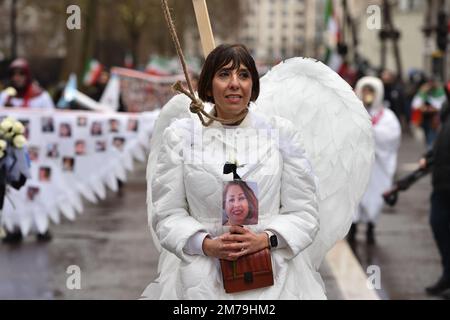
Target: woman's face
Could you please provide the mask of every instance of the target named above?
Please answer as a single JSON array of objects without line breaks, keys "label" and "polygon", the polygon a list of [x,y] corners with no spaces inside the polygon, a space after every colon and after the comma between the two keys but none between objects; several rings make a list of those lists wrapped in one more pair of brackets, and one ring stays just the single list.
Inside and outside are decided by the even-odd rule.
[{"label": "woman's face", "polygon": [[218,70],[214,76],[212,83],[212,94],[216,107],[218,117],[225,119],[231,119],[242,112],[248,105],[250,101],[252,90],[252,84],[253,86],[251,75],[249,71],[245,66],[241,64],[238,69],[231,70],[232,62]]},{"label": "woman's face", "polygon": [[13,71],[11,80],[16,87],[17,88],[24,88],[26,85],[27,79],[25,71],[21,69],[17,69],[13,70]]},{"label": "woman's face", "polygon": [[229,219],[230,225],[243,225],[249,213],[249,205],[246,197],[242,189],[239,185],[231,185],[228,189],[226,194],[225,209],[227,215]]}]

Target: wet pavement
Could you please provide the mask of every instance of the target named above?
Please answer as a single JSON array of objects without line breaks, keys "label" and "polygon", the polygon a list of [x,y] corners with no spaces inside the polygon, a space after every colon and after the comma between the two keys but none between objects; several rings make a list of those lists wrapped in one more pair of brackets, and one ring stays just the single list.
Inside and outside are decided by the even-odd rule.
[{"label": "wet pavement", "polygon": [[[106,200],[95,205],[86,203],[84,213],[74,222],[64,221],[59,225],[52,225],[53,240],[48,243],[37,243],[33,236],[28,236],[22,244],[15,246],[0,244],[0,299],[137,299],[145,288],[156,276],[158,254],[152,243],[147,224],[145,201],[146,184],[145,179],[145,168],[142,164],[136,166],[136,171],[131,173],[124,187],[122,196],[110,192]],[[376,230],[377,242],[376,246],[366,246],[362,227],[358,235],[358,243],[354,251],[364,270],[371,265],[379,265],[381,273],[381,289],[376,291],[382,299],[430,299],[424,292],[424,287],[434,282],[441,272],[438,253],[432,237],[428,221],[430,178],[426,177],[415,185],[407,193],[402,193],[395,208],[386,209],[380,220]],[[423,150],[421,144],[409,137],[404,137],[399,159],[401,175],[411,169]],[[321,269],[329,299],[342,299],[343,295],[339,290],[336,280],[325,262]],[[81,289],[68,289],[67,282],[71,281],[73,274],[66,272],[70,265],[79,266],[81,274]]]}]

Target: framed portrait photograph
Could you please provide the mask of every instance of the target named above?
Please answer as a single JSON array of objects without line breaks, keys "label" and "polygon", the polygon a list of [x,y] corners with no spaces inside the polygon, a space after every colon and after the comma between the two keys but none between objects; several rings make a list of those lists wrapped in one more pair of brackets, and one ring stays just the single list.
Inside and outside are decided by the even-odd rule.
[{"label": "framed portrait photograph", "polygon": [[104,152],[106,151],[106,147],[107,145],[106,141],[102,140],[98,141],[96,141],[95,146],[96,153],[97,152]]},{"label": "framed portrait photograph", "polygon": [[84,140],[77,140],[75,143],[75,154],[79,156],[87,154],[86,153],[86,141]]},{"label": "framed portrait photograph", "polygon": [[39,160],[39,154],[40,148],[36,146],[30,146],[28,150],[29,154],[30,160],[31,161],[35,162]]},{"label": "framed portrait photograph", "polygon": [[43,133],[53,133],[54,131],[54,121],[52,117],[42,117],[41,120],[41,128]]},{"label": "framed portrait photograph", "polygon": [[59,144],[57,143],[51,143],[47,144],[46,154],[48,158],[58,158],[59,156]]},{"label": "framed portrait photograph", "polygon": [[61,123],[59,127],[59,136],[63,138],[67,138],[72,136],[72,129],[70,124],[68,123]]},{"label": "framed portrait photograph", "polygon": [[94,136],[98,136],[102,135],[102,123],[99,121],[94,121],[91,126],[91,135]]},{"label": "framed portrait photograph", "polygon": [[120,123],[118,119],[109,119],[109,131],[115,133],[119,132],[120,128]]},{"label": "framed portrait photograph", "polygon": [[80,127],[86,127],[87,125],[87,117],[85,116],[81,116],[77,117],[77,125]]},{"label": "framed portrait photograph", "polygon": [[63,157],[62,162],[63,167],[63,171],[67,171],[72,172],[74,171],[75,159],[72,157]]},{"label": "framed portrait photograph", "polygon": [[128,122],[127,126],[127,130],[133,132],[137,132],[138,128],[138,120],[136,119],[129,119]]},{"label": "framed portrait photograph", "polygon": [[39,193],[40,190],[39,187],[31,186],[30,185],[27,189],[27,199],[31,201],[33,201]]},{"label": "framed portrait photograph", "polygon": [[30,136],[30,120],[26,119],[18,119],[18,121],[22,123],[24,127],[24,135],[27,140],[29,140]]},{"label": "framed portrait photograph", "polygon": [[120,150],[121,151],[123,150],[125,143],[125,138],[121,137],[114,137],[113,140],[113,146]]},{"label": "framed portrait photograph", "polygon": [[258,192],[257,183],[238,180],[224,182],[223,187],[222,210],[222,221],[224,226],[241,225],[254,225],[258,224],[259,207],[258,198]]},{"label": "framed portrait photograph", "polygon": [[39,170],[39,181],[43,182],[47,182],[51,180],[51,168],[49,167],[40,167]]}]

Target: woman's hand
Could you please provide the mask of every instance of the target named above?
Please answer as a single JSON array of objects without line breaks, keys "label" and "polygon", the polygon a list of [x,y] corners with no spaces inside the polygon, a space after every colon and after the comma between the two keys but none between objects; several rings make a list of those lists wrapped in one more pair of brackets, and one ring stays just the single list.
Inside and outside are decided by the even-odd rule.
[{"label": "woman's hand", "polygon": [[220,237],[224,242],[223,246],[224,250],[229,251],[228,255],[227,260],[235,260],[242,256],[256,252],[268,247],[268,236],[265,232],[257,234],[253,233],[252,231],[241,226],[231,226],[229,232],[224,234]]},{"label": "woman's hand", "polygon": [[234,261],[238,258],[230,258],[230,255],[239,251],[241,249],[233,249],[226,246],[230,243],[222,239],[223,235],[222,236],[212,239],[210,237],[206,237],[203,242],[202,247],[203,251],[206,256],[215,257],[219,259]]},{"label": "woman's hand", "polygon": [[419,166],[421,169],[425,169],[427,167],[427,163],[426,158],[421,158],[419,162]]}]

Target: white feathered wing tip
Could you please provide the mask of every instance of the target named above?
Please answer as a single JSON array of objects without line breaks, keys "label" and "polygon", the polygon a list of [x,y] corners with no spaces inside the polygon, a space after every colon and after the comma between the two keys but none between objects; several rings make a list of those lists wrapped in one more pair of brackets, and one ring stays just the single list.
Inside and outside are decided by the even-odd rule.
[{"label": "white feathered wing tip", "polygon": [[370,117],[350,86],[337,74],[321,62],[308,58],[292,58],[275,66],[261,80],[260,96],[256,102],[255,110],[268,115],[277,115],[292,121],[302,134],[305,149],[311,161],[315,172],[319,179],[319,204],[320,230],[312,245],[304,251],[310,258],[313,266],[318,269],[326,253],[335,243],[347,235],[355,209],[367,186],[374,157],[373,141]]},{"label": "white feathered wing tip", "polygon": [[151,182],[157,162],[157,156],[158,156],[165,128],[169,127],[171,123],[177,119],[186,118],[190,118],[190,112],[188,108],[190,104],[190,99],[186,96],[182,94],[179,94],[175,96],[162,108],[156,121],[154,127],[150,145],[150,153],[148,160],[146,172],[147,184],[147,205],[148,223],[154,244],[158,251],[161,251],[161,247],[158,239],[152,227],[152,192],[149,183]]}]

